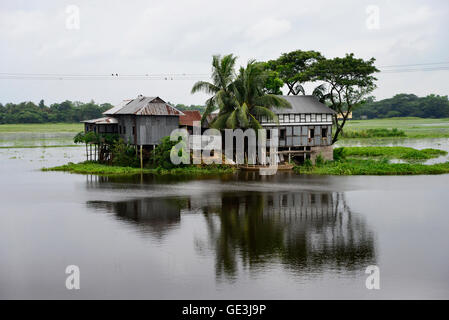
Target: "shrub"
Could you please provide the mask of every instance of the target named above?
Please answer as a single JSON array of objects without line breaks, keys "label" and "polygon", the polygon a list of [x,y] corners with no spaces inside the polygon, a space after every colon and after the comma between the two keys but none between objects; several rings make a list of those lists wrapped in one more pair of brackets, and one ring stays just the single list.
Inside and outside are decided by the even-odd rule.
[{"label": "shrub", "polygon": [[343,147],[339,147],[341,148],[334,148],[333,153],[334,162],[335,161],[342,161],[346,159],[346,155],[347,153],[345,148]]},{"label": "shrub", "polygon": [[114,166],[131,167],[140,167],[140,161],[136,154],[135,148],[131,146],[124,143],[123,139],[120,139],[114,143],[112,147],[112,163]]},{"label": "shrub", "polygon": [[[161,142],[154,150],[152,156],[152,166],[159,167],[165,169],[171,169],[177,167],[182,167],[183,164],[176,165],[171,162],[170,156],[172,152],[172,148],[179,142],[177,141],[170,141],[170,137],[166,137],[162,138]],[[181,156],[190,156],[185,153],[180,149],[178,155]],[[181,137],[178,138],[181,139]]]},{"label": "shrub", "polygon": [[325,164],[325,161],[321,154],[321,153],[316,157],[315,164],[315,165],[319,167]]}]

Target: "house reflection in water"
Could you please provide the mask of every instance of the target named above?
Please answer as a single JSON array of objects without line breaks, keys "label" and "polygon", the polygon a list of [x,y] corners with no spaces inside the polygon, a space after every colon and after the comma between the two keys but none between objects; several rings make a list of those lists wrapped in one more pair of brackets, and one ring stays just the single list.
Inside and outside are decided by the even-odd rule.
[{"label": "house reflection in water", "polygon": [[[206,195],[142,198],[117,202],[109,201],[88,201],[87,206],[113,213],[118,219],[131,223],[141,232],[161,241],[175,231],[184,228],[191,228],[192,224],[181,224],[181,215],[204,216],[204,225],[197,218],[195,224],[195,250],[201,255],[214,255],[217,279],[223,277],[233,279],[243,270],[260,270],[272,268],[280,268],[299,273],[311,272],[315,273],[330,269],[345,272],[364,270],[367,265],[376,264],[374,235],[361,216],[351,211],[346,202],[344,193],[311,191],[237,192],[211,192]],[[96,188],[91,183],[89,187]]]},{"label": "house reflection in water", "polygon": [[173,199],[148,198],[114,202],[106,201],[89,201],[86,206],[98,209],[103,209],[109,212],[115,213],[117,218],[121,220],[134,223],[142,233],[148,234],[156,238],[161,239],[173,229],[179,226],[180,218],[180,207],[184,205]]},{"label": "house reflection in water", "polygon": [[[348,271],[357,270],[375,262],[375,251],[374,235],[367,227],[362,217],[351,212],[342,193],[299,192],[297,193],[275,193],[271,194],[251,193],[242,195],[230,194],[222,194],[220,203],[203,206],[202,210],[206,219],[210,238],[215,249],[217,276],[235,277],[240,265],[244,268],[262,268],[266,265],[278,264],[293,271],[304,272],[318,272],[324,268]],[[191,207],[195,207],[194,200]],[[197,205],[201,205],[201,199]]]}]

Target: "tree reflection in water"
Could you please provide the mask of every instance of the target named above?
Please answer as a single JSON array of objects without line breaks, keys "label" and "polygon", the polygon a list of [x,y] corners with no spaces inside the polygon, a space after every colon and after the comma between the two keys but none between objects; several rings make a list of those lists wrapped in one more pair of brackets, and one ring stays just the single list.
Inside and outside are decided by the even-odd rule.
[{"label": "tree reflection in water", "polygon": [[[294,272],[302,273],[306,272],[315,273],[328,269],[347,271],[363,270],[368,264],[375,264],[375,245],[373,232],[368,228],[362,216],[352,212],[346,202],[344,193],[315,191],[275,192],[212,192],[207,195],[144,198],[114,202],[110,201],[89,201],[87,206],[115,213],[117,218],[137,226],[145,234],[161,240],[173,230],[181,227],[181,214],[203,214],[206,225],[204,230],[205,238],[195,240],[196,251],[200,254],[205,250],[211,250],[215,256],[216,277],[236,278],[240,268],[261,270],[277,265]],[[88,185],[93,188],[102,181],[96,181]]]},{"label": "tree reflection in water", "polygon": [[253,193],[238,195],[234,193],[222,194],[220,204],[202,206],[202,210],[208,226],[210,241],[214,247],[216,256],[216,271],[217,277],[224,275],[233,279],[238,271],[239,261],[245,268],[262,268],[267,264],[279,263],[292,271],[311,272],[318,272],[324,268],[337,269],[349,271],[374,263],[375,255],[374,237],[361,217],[351,212],[342,193],[298,192],[300,193],[275,193],[271,194]]}]

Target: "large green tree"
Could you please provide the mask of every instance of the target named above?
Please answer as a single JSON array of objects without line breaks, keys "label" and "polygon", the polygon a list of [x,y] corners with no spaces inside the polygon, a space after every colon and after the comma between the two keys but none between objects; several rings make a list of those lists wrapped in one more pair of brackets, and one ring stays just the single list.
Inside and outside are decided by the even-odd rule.
[{"label": "large green tree", "polygon": [[303,83],[310,81],[313,76],[311,72],[312,66],[319,61],[323,60],[324,58],[318,51],[307,51],[297,50],[288,53],[284,53],[277,59],[268,61],[268,64],[272,70],[278,72],[280,79],[285,83],[288,88],[288,95],[298,95],[301,91],[304,95]]},{"label": "large green tree", "polygon": [[341,133],[349,115],[355,108],[365,103],[365,99],[376,87],[374,73],[379,71],[374,65],[375,59],[364,60],[356,57],[351,53],[342,58],[339,57],[331,59],[322,59],[315,64],[311,71],[313,80],[323,81],[328,87],[328,93],[326,97],[330,107],[337,113],[334,117],[334,121],[336,125],[336,130],[333,137],[332,144],[337,141]]}]

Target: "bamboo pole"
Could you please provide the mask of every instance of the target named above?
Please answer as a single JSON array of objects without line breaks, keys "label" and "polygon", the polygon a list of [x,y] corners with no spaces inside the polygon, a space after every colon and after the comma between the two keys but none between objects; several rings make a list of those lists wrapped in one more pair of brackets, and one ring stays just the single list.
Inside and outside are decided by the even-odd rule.
[{"label": "bamboo pole", "polygon": [[140,160],[141,170],[143,170],[143,156],[142,145],[140,145]]}]

